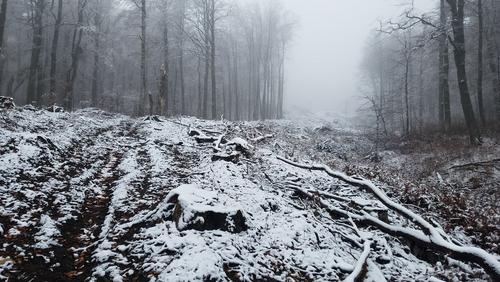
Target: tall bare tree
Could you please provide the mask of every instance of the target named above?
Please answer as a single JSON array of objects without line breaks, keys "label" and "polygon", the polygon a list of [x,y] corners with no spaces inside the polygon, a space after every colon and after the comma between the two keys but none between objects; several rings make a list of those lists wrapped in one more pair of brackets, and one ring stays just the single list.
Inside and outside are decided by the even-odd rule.
[{"label": "tall bare tree", "polygon": [[465,14],[464,13],[465,0],[447,0],[448,4],[449,4],[452,17],[453,41],[453,46],[456,70],[461,102],[464,115],[470,138],[471,143],[476,144],[481,144],[481,133],[474,112],[469,91],[466,67],[466,55],[464,21]]},{"label": "tall bare tree", "polygon": [[5,56],[4,48],[5,50],[4,43],[4,37],[6,22],[7,14],[8,0],[2,0],[0,8],[0,93],[2,93],[3,77]]},{"label": "tall bare tree", "polygon": [[39,68],[40,56],[42,51],[43,37],[43,15],[45,7],[45,0],[31,0],[32,7],[33,11],[31,11],[32,17],[32,27],[33,31],[32,40],[31,59],[29,69],[29,73],[27,91],[27,103],[39,103],[39,93],[36,93],[37,81],[37,76]]},{"label": "tall bare tree", "polygon": [[477,0],[478,20],[478,65],[477,70],[478,68],[477,79],[477,91],[478,107],[480,119],[482,124],[485,126],[486,122],[484,110],[483,93],[483,52],[484,46],[483,48],[484,38],[483,40],[484,32],[483,6],[482,0]]},{"label": "tall bare tree", "polygon": [[58,49],[60,33],[63,15],[63,0],[58,0],[57,11],[55,14],[53,12],[52,14],[55,19],[54,28],[52,39],[51,53],[50,56],[49,86],[50,104],[55,103],[56,87],[57,66],[58,54]]},{"label": "tall bare tree", "polygon": [[78,74],[82,52],[83,51],[81,46],[82,44],[84,21],[84,15],[88,0],[78,0],[77,5],[77,22],[75,26],[73,31],[73,35],[71,51],[71,64],[66,74],[66,78],[63,103],[65,107],[69,110],[73,110],[74,104],[74,96],[75,84]]},{"label": "tall bare tree", "polygon": [[447,20],[446,5],[445,0],[440,0],[440,22],[439,29],[440,27],[439,44],[439,117],[442,129],[446,132],[450,130],[451,124],[451,111],[450,98],[449,75],[450,63],[449,56],[448,33],[447,29],[448,25]]}]

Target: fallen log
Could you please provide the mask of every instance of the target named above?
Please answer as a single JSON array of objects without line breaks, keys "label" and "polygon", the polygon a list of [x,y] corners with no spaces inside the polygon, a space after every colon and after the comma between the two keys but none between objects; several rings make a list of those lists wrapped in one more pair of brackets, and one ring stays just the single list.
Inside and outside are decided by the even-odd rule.
[{"label": "fallen log", "polygon": [[458,245],[452,240],[449,240],[450,236],[446,235],[443,230],[437,228],[417,214],[388,198],[386,194],[370,181],[357,177],[352,177],[340,172],[335,171],[325,165],[311,165],[299,163],[277,156],[278,159],[290,165],[309,170],[324,171],[330,176],[352,185],[366,190],[372,194],[385,205],[392,210],[415,223],[421,230],[392,225],[384,222],[377,218],[363,211],[361,215],[352,213],[332,206],[328,203],[320,198],[302,189],[300,193],[316,201],[331,214],[342,217],[351,218],[356,222],[369,225],[375,227],[384,232],[397,237],[401,237],[416,244],[433,251],[442,253],[459,260],[479,264],[489,274],[494,281],[500,281],[500,263],[497,257],[480,248],[474,247],[466,247]]},{"label": "fallen log", "polygon": [[470,167],[481,167],[494,165],[496,163],[500,163],[500,157],[499,159],[495,159],[477,162],[468,163],[459,165],[455,165],[450,167],[449,170],[456,169],[460,169]]},{"label": "fallen log", "polygon": [[269,134],[267,135],[259,136],[250,140],[254,143],[258,143],[266,139],[269,139],[274,137],[274,135],[273,134]]},{"label": "fallen log", "polygon": [[217,141],[217,138],[213,137],[205,136],[195,136],[195,138],[196,142],[200,144],[213,143]]}]

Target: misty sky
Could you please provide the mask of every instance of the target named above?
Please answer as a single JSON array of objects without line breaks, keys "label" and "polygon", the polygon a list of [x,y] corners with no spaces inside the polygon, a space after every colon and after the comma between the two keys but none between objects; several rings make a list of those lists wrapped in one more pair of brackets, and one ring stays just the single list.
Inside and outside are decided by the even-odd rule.
[{"label": "misty sky", "polygon": [[[352,101],[352,97],[359,102],[357,85],[360,62],[367,38],[370,32],[379,25],[379,20],[386,20],[390,18],[397,18],[405,7],[401,4],[409,2],[405,0],[282,0],[283,4],[296,15],[299,21],[294,40],[288,54],[287,69],[287,102],[288,106],[298,106],[310,109],[343,111],[356,109],[358,106]],[[428,11],[437,5],[438,0],[414,0],[416,7],[422,11]]]}]

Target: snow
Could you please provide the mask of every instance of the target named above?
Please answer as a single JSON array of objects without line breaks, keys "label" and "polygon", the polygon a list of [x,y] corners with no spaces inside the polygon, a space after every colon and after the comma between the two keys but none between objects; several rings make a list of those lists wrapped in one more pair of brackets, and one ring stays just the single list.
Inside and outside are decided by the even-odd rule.
[{"label": "snow", "polygon": [[[92,110],[84,110],[73,113],[21,112],[16,110],[11,112],[0,128],[0,146],[14,139],[15,147],[0,155],[0,236],[5,233],[9,237],[0,248],[0,277],[14,274],[21,266],[1,259],[9,256],[25,258],[29,263],[34,254],[33,248],[39,248],[48,262],[43,267],[54,269],[68,258],[48,255],[56,248],[64,246],[72,255],[91,261],[88,280],[128,281],[146,277],[151,281],[199,281],[206,280],[227,281],[232,274],[243,281],[276,280],[296,280],[339,281],[360,270],[360,261],[366,259],[368,267],[367,281],[428,280],[434,277],[457,277],[480,271],[476,265],[468,264],[439,268],[414,256],[403,242],[380,231],[362,227],[356,232],[345,219],[333,218],[321,205],[335,211],[346,211],[354,218],[369,219],[394,231],[406,232],[423,240],[453,247],[441,228],[436,228],[418,214],[388,197],[384,186],[322,166],[329,174],[319,171],[315,162],[324,160],[318,148],[306,149],[296,144],[311,142],[326,129],[355,138],[358,131],[349,129],[344,131],[345,121],[333,122],[334,116],[310,117],[284,121],[250,122],[233,123],[190,118],[164,119],[160,122],[139,120]],[[205,210],[231,214],[241,211],[247,220],[248,230],[238,233],[215,230],[194,230],[184,228],[189,221],[203,220],[197,214]],[[218,138],[224,133],[229,146],[238,146],[252,151],[252,155],[242,155],[238,162],[212,161],[213,144],[199,144],[187,132],[194,127],[207,136]],[[391,225],[380,220],[374,212],[387,205],[416,220],[411,221],[388,210]],[[347,156],[359,145],[332,140],[328,148]],[[286,156],[309,163],[304,169],[288,165],[276,156]],[[320,201],[311,201],[297,196],[298,189],[310,194],[322,196]],[[182,207],[182,218],[177,223],[172,215],[176,204]],[[431,227],[436,232],[430,237],[417,229],[420,225]],[[36,141],[38,136],[50,140],[57,148]],[[363,190],[353,184],[368,185],[376,194]],[[19,243],[23,235],[28,236],[34,243]],[[376,262],[379,257],[390,263],[383,264]],[[498,257],[490,255],[492,266]],[[474,247],[461,250],[480,252]],[[366,235],[365,240],[360,240],[359,234]]]},{"label": "snow", "polygon": [[40,225],[39,230],[35,235],[35,242],[34,247],[40,249],[47,249],[53,246],[58,246],[60,245],[57,240],[57,237],[62,235],[61,234],[57,227],[55,222],[47,215],[42,215],[40,219]]},{"label": "snow", "polygon": [[[201,212],[211,211],[224,214],[233,215],[237,213],[238,211],[243,212],[240,205],[224,195],[215,191],[211,191],[200,189],[194,185],[183,185],[173,190],[167,195],[167,199],[171,199],[176,195],[178,204],[182,209],[181,219],[177,222],[179,231],[186,228],[187,224],[198,219],[193,220],[195,216]],[[203,220],[202,218],[198,220]]]}]

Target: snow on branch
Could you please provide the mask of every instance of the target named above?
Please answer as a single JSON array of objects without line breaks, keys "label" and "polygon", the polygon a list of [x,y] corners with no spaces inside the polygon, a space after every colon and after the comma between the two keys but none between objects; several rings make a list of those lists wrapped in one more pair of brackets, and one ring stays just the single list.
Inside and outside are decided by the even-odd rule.
[{"label": "snow on branch", "polygon": [[346,218],[351,218],[356,222],[367,224],[375,227],[386,233],[407,239],[421,246],[427,247],[432,250],[447,254],[451,257],[459,260],[478,264],[491,276],[494,281],[500,281],[500,263],[498,257],[487,252],[481,248],[461,246],[449,239],[451,237],[446,235],[443,230],[433,225],[417,214],[390,199],[383,191],[370,181],[357,177],[351,177],[341,172],[335,171],[325,165],[312,165],[295,162],[285,158],[278,156],[278,159],[290,165],[309,170],[324,171],[330,176],[357,187],[364,189],[372,194],[386,206],[400,215],[410,220],[418,226],[420,230],[393,225],[386,223],[362,210],[362,215],[357,214],[331,206],[328,202],[300,188],[297,188],[302,195],[317,201],[321,207],[326,209],[331,214]]}]

